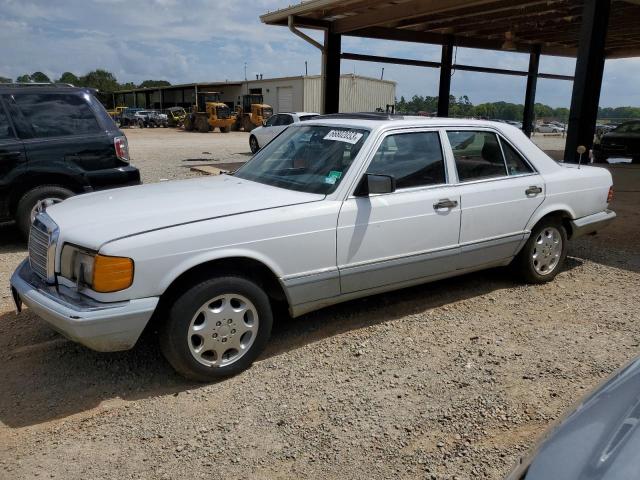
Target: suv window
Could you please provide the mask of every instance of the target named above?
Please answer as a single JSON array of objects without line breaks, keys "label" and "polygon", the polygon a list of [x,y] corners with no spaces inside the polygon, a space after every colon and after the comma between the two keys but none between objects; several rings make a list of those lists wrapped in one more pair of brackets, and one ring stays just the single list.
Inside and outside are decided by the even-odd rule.
[{"label": "suv window", "polygon": [[500,139],[500,143],[502,147],[506,162],[508,173],[510,175],[517,175],[521,174],[532,173],[533,170],[513,147],[501,138]]},{"label": "suv window", "polygon": [[412,133],[393,134],[388,136],[384,139],[369,166],[367,173],[390,175],[395,178],[397,188],[405,188],[445,183],[445,170],[443,154],[438,132],[416,132]]},{"label": "suv window", "polygon": [[319,115],[304,115],[299,117],[300,121],[305,121],[313,119],[317,117]]},{"label": "suv window", "polygon": [[283,114],[278,114],[277,116],[276,114],[277,120],[272,124],[275,126],[284,126],[289,125],[293,123],[293,119],[291,115]]},{"label": "suv window", "polygon": [[13,131],[12,130],[7,116],[1,104],[0,105],[0,140],[14,139]]},{"label": "suv window", "polygon": [[460,181],[466,181],[502,177],[508,175],[496,133],[482,131],[446,131],[453,151],[458,175]]},{"label": "suv window", "polygon": [[13,99],[25,118],[31,125],[36,137],[53,137],[97,133],[101,130],[93,112],[83,97],[79,95],[61,94],[16,94]]}]

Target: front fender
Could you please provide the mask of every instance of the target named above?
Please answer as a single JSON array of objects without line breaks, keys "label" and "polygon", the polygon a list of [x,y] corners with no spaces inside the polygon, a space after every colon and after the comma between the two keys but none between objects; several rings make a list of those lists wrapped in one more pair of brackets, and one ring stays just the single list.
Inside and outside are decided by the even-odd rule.
[{"label": "front fender", "polygon": [[271,270],[280,281],[284,274],[281,267],[272,260],[262,253],[247,249],[239,248],[231,248],[212,251],[207,251],[200,254],[191,256],[178,263],[165,274],[159,282],[160,293],[164,293],[169,286],[181,275],[195,267],[212,261],[233,258],[244,258],[256,261],[261,263]]}]

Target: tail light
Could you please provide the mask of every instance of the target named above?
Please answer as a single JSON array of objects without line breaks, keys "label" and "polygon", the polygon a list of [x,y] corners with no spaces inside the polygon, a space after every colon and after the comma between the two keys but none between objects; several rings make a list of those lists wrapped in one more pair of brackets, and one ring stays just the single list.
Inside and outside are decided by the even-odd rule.
[{"label": "tail light", "polygon": [[121,160],[128,163],[130,161],[129,157],[128,144],[127,140],[125,136],[119,136],[114,138],[114,144],[116,156]]},{"label": "tail light", "polygon": [[607,203],[609,204],[613,201],[614,197],[614,190],[612,185],[609,189],[607,199]]}]

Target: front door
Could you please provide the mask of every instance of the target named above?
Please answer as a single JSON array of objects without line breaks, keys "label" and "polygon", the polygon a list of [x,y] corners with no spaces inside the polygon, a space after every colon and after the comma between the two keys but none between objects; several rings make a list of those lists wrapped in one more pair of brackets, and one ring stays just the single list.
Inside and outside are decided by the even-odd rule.
[{"label": "front door", "polygon": [[447,173],[439,131],[418,130],[409,132],[390,133],[383,137],[367,169],[368,173],[391,175],[396,179],[396,191],[388,194],[378,194],[362,197],[351,196],[344,201],[339,217],[337,235],[337,260],[340,276],[342,294],[409,282],[414,280],[436,276],[451,270],[452,259],[457,253],[460,222],[460,199],[456,187],[447,184]]},{"label": "front door", "polygon": [[451,130],[446,133],[453,151],[459,183],[459,192],[461,196],[461,219],[459,268],[472,268],[497,262],[509,260],[515,253],[524,238],[526,225],[531,216],[544,200],[545,185],[542,178],[515,148],[502,137],[489,130]]}]

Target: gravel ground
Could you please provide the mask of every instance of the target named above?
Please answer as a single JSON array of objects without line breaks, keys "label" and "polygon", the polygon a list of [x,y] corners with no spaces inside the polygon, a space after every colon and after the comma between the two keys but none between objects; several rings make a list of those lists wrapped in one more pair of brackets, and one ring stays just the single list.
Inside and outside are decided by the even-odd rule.
[{"label": "gravel ground", "polygon": [[[640,277],[638,168],[617,171],[624,185],[613,206],[621,218],[603,234],[573,242],[566,268],[553,283],[539,286],[520,286],[501,268],[338,305],[294,320],[284,319],[277,323],[270,347],[248,372],[212,385],[190,384],[175,375],[159,354],[152,338],[144,338],[134,351],[101,355],[63,339],[28,311],[18,317],[10,309],[8,295],[0,298],[0,478],[123,479],[236,478],[423,478],[432,479],[501,478],[553,420],[587,391],[638,352],[640,343],[640,304],[636,298]],[[208,135],[128,130],[134,159],[147,182],[190,175],[181,160],[204,157],[207,151],[221,162],[235,162],[246,149],[246,134]],[[9,275],[25,253],[12,227],[0,227],[0,283],[6,286]],[[152,140],[161,134],[170,140],[159,150]],[[190,147],[179,146],[185,135],[189,136]]]}]

